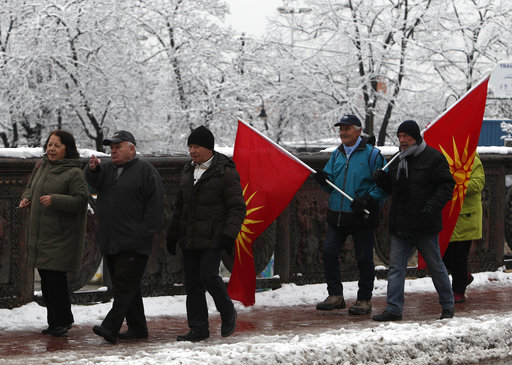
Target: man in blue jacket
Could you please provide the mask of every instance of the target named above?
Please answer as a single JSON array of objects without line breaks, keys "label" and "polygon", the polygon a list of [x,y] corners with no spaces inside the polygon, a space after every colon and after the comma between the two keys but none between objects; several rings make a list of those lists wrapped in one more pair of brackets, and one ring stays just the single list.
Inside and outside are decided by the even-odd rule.
[{"label": "man in blue jacket", "polygon": [[[359,272],[359,277],[357,299],[354,305],[349,308],[349,313],[356,315],[371,313],[371,302],[375,272],[373,257],[373,249],[375,238],[375,230],[378,223],[379,210],[386,198],[386,194],[374,183],[372,176],[374,171],[381,169],[384,164],[384,159],[377,148],[370,144],[361,136],[362,128],[360,120],[355,115],[345,115],[335,125],[340,127],[340,138],[342,143],[332,154],[324,169],[314,174],[315,178],[326,192],[330,193],[327,217],[327,226],[326,239],[323,249],[324,275],[327,284],[328,296],[325,300],[317,304],[317,310],[329,310],[345,308],[340,272],[339,254],[348,236],[351,235],[353,239]],[[325,180],[330,181],[352,198],[352,201],[331,187]],[[371,213],[366,215],[365,210]]]}]

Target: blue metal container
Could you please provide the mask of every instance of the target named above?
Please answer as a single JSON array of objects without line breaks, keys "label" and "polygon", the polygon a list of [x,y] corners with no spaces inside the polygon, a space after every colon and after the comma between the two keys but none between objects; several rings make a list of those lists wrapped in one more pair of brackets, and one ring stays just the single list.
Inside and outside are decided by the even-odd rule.
[{"label": "blue metal container", "polygon": [[506,134],[501,128],[501,123],[504,122],[511,123],[512,125],[512,120],[506,119],[484,119],[482,125],[478,146],[504,146],[504,140],[502,137],[506,136]]}]

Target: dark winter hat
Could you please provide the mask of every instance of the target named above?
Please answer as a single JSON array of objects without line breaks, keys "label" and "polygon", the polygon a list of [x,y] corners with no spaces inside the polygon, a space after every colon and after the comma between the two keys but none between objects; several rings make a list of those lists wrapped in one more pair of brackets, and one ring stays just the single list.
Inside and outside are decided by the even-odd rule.
[{"label": "dark winter hat", "polygon": [[361,120],[360,122],[359,118],[354,115],[345,115],[340,119],[341,120],[334,125],[335,126],[339,126],[343,124],[349,125],[353,125],[358,127],[362,127]]},{"label": "dark winter hat", "polygon": [[130,132],[124,130],[120,130],[115,132],[111,138],[103,140],[102,144],[106,146],[110,146],[112,142],[113,143],[119,143],[125,141],[131,142],[132,144],[136,145],[136,141],[134,137]]},{"label": "dark winter hat", "polygon": [[209,129],[204,126],[200,126],[193,130],[189,136],[187,141],[187,145],[195,144],[196,145],[202,146],[213,151],[214,147],[214,137],[212,133]]},{"label": "dark winter hat", "polygon": [[406,120],[398,127],[397,134],[401,132],[406,133],[417,141],[421,141],[421,137],[420,130],[418,125],[415,121],[411,120]]}]

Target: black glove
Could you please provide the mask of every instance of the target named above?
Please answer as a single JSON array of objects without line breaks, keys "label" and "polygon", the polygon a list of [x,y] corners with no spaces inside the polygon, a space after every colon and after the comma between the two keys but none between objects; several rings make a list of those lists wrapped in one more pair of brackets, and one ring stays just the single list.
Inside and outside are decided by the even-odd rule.
[{"label": "black glove", "polygon": [[220,239],[220,243],[222,248],[225,249],[228,254],[232,254],[232,251],[235,244],[235,241],[231,238],[226,235],[222,234],[221,233]]},{"label": "black glove", "polygon": [[177,252],[177,243],[178,239],[171,237],[168,236],[166,242],[166,246],[168,253],[174,256]]},{"label": "black glove", "polygon": [[425,205],[422,211],[423,216],[428,219],[432,219],[435,216],[437,209],[432,202],[428,201]]},{"label": "black glove", "polygon": [[366,195],[362,197],[356,196],[353,200],[350,205],[351,208],[354,213],[360,214],[364,213],[364,209],[369,210],[369,208],[373,200],[373,199],[369,194]]},{"label": "black glove", "polygon": [[322,186],[327,184],[325,180],[329,180],[328,178],[328,174],[324,171],[322,170],[318,170],[313,176],[316,181]]},{"label": "black glove", "polygon": [[373,173],[373,179],[377,186],[384,190],[386,192],[390,190],[391,184],[391,179],[389,173],[381,169],[377,170]]}]

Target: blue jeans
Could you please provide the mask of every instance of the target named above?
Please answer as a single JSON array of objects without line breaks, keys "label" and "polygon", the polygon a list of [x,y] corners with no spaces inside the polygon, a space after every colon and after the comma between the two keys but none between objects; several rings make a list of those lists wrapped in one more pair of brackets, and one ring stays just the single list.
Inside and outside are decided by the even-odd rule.
[{"label": "blue jeans", "polygon": [[392,313],[401,315],[403,313],[404,299],[404,288],[407,266],[407,262],[415,247],[423,257],[427,266],[434,285],[439,296],[439,302],[443,309],[448,309],[454,307],[454,299],[449,277],[445,266],[441,258],[438,240],[438,233],[418,236],[413,238],[405,238],[394,235],[391,235],[390,266],[389,267],[387,293],[387,305],[386,310]]},{"label": "blue jeans", "polygon": [[343,288],[340,277],[340,269],[339,256],[342,248],[348,236],[350,234],[353,238],[359,274],[357,300],[371,300],[375,275],[375,268],[373,258],[373,249],[375,238],[373,228],[355,229],[341,228],[328,224],[323,252],[324,273],[327,286],[328,294],[335,296],[343,295]]}]

